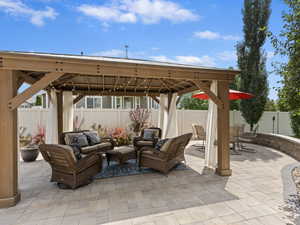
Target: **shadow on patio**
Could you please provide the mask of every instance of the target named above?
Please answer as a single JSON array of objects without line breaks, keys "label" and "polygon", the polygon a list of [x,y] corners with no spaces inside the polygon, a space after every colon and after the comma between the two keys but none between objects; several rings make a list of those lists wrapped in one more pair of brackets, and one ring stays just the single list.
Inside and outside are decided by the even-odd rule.
[{"label": "shadow on patio", "polygon": [[[235,155],[231,154],[231,161],[255,161],[260,160],[265,162],[277,160],[277,159],[282,158],[282,154],[277,153],[275,150],[267,147],[253,144],[244,144],[247,148],[252,149],[256,151],[255,153],[251,153],[243,151],[240,151],[241,155]],[[204,159],[205,155],[204,156],[204,151],[195,150],[195,147],[191,147],[186,150],[186,154],[197,157],[203,159]],[[193,141],[193,143],[198,143],[195,141]]]}]

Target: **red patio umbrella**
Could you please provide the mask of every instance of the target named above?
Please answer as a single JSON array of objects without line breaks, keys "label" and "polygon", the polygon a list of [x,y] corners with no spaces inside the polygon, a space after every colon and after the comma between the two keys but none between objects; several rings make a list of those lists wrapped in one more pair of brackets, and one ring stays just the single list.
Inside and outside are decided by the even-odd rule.
[{"label": "red patio umbrella", "polygon": [[[248,93],[230,89],[229,92],[229,100],[247,99],[253,98],[255,96],[252,94]],[[209,97],[206,93],[202,92],[195,94],[191,97],[203,100],[208,100],[209,98]]]}]

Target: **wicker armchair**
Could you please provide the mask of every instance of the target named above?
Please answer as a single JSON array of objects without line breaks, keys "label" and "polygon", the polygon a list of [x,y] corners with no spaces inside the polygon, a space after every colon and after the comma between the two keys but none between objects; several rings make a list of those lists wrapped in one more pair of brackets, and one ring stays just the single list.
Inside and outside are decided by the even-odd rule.
[{"label": "wicker armchair", "polygon": [[143,147],[139,153],[139,167],[146,167],[154,169],[166,174],[175,166],[179,163],[185,161],[184,151],[192,136],[192,132],[169,140],[164,144],[160,150],[156,150],[155,148],[149,147]]},{"label": "wicker armchair", "polygon": [[40,151],[43,157],[50,165],[52,169],[52,173],[51,182],[57,182],[59,186],[63,184],[70,188],[74,189],[80,186],[90,183],[92,177],[101,171],[102,167],[102,158],[101,154],[90,154],[83,158],[78,161],[75,156],[71,147],[66,145],[60,145],[44,144],[40,146]]},{"label": "wicker armchair", "polygon": [[[133,138],[133,144],[136,150],[140,150],[142,148],[147,146],[148,147],[154,147],[159,139],[161,138],[162,132],[160,128],[154,127],[149,127],[151,128],[146,128],[142,129],[141,134],[140,136],[136,137]],[[153,132],[153,136],[149,138],[145,138],[145,133],[147,132]]]}]

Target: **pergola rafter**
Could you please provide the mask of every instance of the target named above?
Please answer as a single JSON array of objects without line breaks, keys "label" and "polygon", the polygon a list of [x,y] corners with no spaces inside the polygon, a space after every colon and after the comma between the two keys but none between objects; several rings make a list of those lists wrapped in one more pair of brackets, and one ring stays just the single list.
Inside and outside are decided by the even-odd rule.
[{"label": "pergola rafter", "polygon": [[[170,106],[173,94],[177,93],[179,96],[192,91],[203,90],[218,106],[218,163],[217,174],[227,176],[231,174],[229,156],[229,114],[228,85],[240,71],[220,69],[151,61],[119,58],[85,56],[77,55],[65,55],[41,53],[11,52],[0,52],[0,115],[2,119],[0,130],[1,151],[0,156],[0,165],[7,173],[0,173],[0,207],[12,206],[18,202],[20,195],[18,191],[17,174],[17,107],[30,97],[42,90],[46,90],[49,96],[49,91],[56,88],[58,129],[59,135],[63,130],[63,93],[68,90],[77,96],[72,103],[78,102],[83,96],[90,95],[115,96],[151,96],[156,102],[160,101],[158,97],[162,94],[168,96],[166,107]],[[31,86],[19,95],[16,90],[23,82],[29,83]],[[213,93],[210,89],[212,81],[217,81],[218,93]]]}]

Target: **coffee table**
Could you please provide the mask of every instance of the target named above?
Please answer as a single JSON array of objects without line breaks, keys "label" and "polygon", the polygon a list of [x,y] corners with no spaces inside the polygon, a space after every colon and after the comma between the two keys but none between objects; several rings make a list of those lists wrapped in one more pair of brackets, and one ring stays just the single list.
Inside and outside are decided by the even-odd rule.
[{"label": "coffee table", "polygon": [[108,167],[111,161],[116,161],[121,165],[123,164],[130,159],[137,159],[136,152],[134,148],[130,146],[119,146],[121,147],[116,147],[112,150],[106,152],[107,161]]}]

